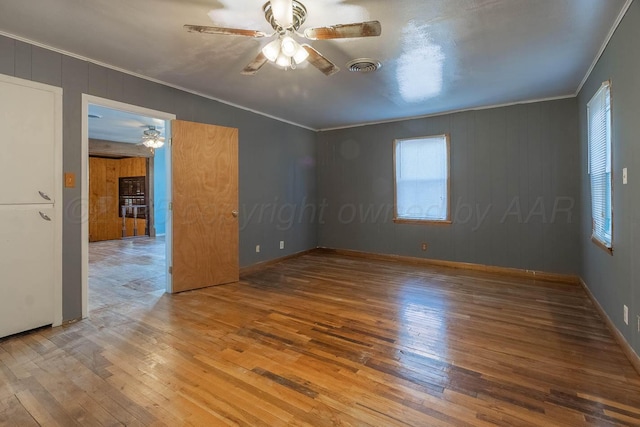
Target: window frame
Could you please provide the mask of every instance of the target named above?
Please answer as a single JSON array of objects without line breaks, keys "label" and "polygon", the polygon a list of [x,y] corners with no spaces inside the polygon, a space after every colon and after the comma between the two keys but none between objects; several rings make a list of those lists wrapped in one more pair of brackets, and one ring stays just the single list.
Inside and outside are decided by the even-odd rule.
[{"label": "window frame", "polygon": [[[613,105],[612,86],[610,80],[605,80],[587,103],[587,149],[588,159],[587,170],[589,178],[590,204],[592,218],[591,235],[591,241],[598,247],[602,249],[613,256],[614,236],[614,205],[613,201],[614,187],[615,182],[614,177],[613,156]],[[593,218],[593,186],[591,180],[591,146],[592,148],[591,133],[592,125],[591,121],[590,106],[594,100],[601,92],[606,90],[608,92],[609,102],[609,108],[607,120],[607,135],[605,151],[608,155],[609,169],[609,198],[608,202],[610,207],[610,237],[609,242],[601,240],[595,231],[595,222]],[[605,189],[605,199],[606,197],[606,187]]]},{"label": "window frame", "polygon": [[[444,134],[438,134],[415,137],[394,139],[393,144],[393,183],[394,195],[393,218],[393,223],[416,224],[448,225],[452,224],[451,217],[451,166],[450,143],[450,134],[446,133]],[[406,141],[428,139],[434,138],[444,138],[446,147],[446,199],[446,217],[443,219],[431,219],[409,218],[399,217],[397,199],[398,195],[397,176],[397,148],[400,142]]]}]

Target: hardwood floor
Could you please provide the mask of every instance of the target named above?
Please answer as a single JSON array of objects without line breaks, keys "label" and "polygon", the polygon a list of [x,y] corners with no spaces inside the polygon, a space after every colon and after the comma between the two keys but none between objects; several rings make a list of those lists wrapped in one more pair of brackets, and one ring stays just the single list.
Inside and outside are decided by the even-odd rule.
[{"label": "hardwood floor", "polygon": [[162,297],[166,288],[165,246],[164,237],[153,238],[143,237],[131,238],[133,239],[113,240],[89,243],[89,313],[95,314],[97,310],[120,304],[126,301],[134,301],[152,303]]},{"label": "hardwood floor", "polygon": [[[127,282],[127,269],[108,248],[92,246],[91,311],[89,319],[58,328],[40,330],[0,341],[0,422],[4,425],[111,425],[390,426],[525,426],[640,425],[640,378],[626,359],[580,286],[538,282],[459,270],[435,269],[338,256],[329,252],[315,252],[242,277],[240,283],[171,295],[163,294],[162,267],[157,264],[162,243],[148,240],[144,279]],[[108,276],[103,267],[109,263],[118,269],[117,276]],[[131,257],[142,244],[128,248]]]}]

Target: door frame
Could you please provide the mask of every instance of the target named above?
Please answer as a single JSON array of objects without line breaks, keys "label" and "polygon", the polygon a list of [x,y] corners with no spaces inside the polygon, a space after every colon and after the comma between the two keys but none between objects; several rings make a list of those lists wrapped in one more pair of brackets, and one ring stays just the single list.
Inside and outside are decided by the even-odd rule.
[{"label": "door frame", "polygon": [[11,84],[23,86],[52,93],[54,96],[54,124],[55,128],[54,143],[54,176],[56,181],[54,185],[55,191],[54,210],[55,214],[54,229],[54,265],[53,290],[53,314],[52,327],[60,326],[63,321],[63,280],[62,276],[63,264],[63,251],[62,247],[63,235],[63,206],[64,202],[63,197],[63,88],[11,76],[0,74],[0,81]]},{"label": "door frame", "polygon": [[[110,108],[155,118],[165,120],[165,137],[169,140],[171,120],[177,119],[175,114],[125,103],[82,93],[82,127],[81,150],[81,174],[80,178],[81,192],[81,278],[82,294],[82,318],[86,318],[88,314],[88,276],[89,264],[88,260],[89,244],[89,211],[88,207],[89,199],[88,170],[89,157],[88,116],[89,104]],[[168,293],[171,288],[171,277],[168,270],[171,263],[171,242],[170,211],[167,220],[165,239],[167,249],[165,267],[167,280],[166,287]],[[167,193],[168,204],[171,204],[171,169],[170,165],[171,157],[171,148],[170,139],[165,145]]]}]

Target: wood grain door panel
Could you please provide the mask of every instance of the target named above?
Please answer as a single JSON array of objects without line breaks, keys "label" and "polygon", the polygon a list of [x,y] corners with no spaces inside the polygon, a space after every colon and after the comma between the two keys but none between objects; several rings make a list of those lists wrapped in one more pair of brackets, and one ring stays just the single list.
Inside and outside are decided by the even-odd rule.
[{"label": "wood grain door panel", "polygon": [[238,205],[238,129],[175,120],[172,124],[172,293],[239,281],[239,232],[237,215]]},{"label": "wood grain door panel", "polygon": [[89,158],[89,241],[95,241],[112,240],[121,238],[121,226],[118,221],[117,215],[118,203],[118,186],[119,164],[117,159]]}]

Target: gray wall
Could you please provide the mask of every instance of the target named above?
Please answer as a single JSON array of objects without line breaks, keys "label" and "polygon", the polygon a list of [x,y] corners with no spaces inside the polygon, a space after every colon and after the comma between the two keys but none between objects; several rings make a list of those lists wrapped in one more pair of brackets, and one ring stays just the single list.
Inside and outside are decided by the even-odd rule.
[{"label": "gray wall", "polygon": [[[637,45],[640,38],[640,3],[636,1],[632,5],[579,95],[580,142],[581,146],[582,218],[581,230],[583,258],[582,277],[609,316],[638,354],[640,354],[640,333],[636,330],[640,313],[640,186],[640,116],[640,57]],[[590,241],[591,232],[590,189],[587,171],[588,147],[586,105],[604,80],[612,80],[612,131],[614,184],[613,188],[614,230],[613,243],[614,251],[612,256],[599,248]],[[630,325],[625,325],[623,321],[623,303],[629,307]],[[623,167],[628,167],[629,185],[622,185],[622,171]]]},{"label": "gray wall", "polygon": [[[576,98],[570,99],[459,113],[436,117],[322,132],[318,142],[318,201],[326,204],[318,237],[319,246],[390,254],[564,273],[577,274],[580,266],[579,213],[580,175],[577,106]],[[392,221],[393,188],[392,144],[394,139],[450,133],[451,139],[451,208],[453,225],[430,225],[396,224]],[[376,218],[363,216],[368,210],[381,214]],[[421,242],[429,244],[426,253],[421,250]],[[570,213],[565,210],[575,204]]]},{"label": "gray wall", "polygon": [[[56,86],[63,88],[63,170],[81,175],[81,97],[83,93],[144,107],[176,114],[178,119],[239,128],[240,209],[240,264],[245,266],[316,247],[316,226],[306,214],[288,222],[289,206],[302,206],[304,202],[315,203],[315,169],[316,133],[165,86],[144,80],[9,38],[0,36],[0,73]],[[66,321],[81,317],[81,231],[79,207],[81,184],[77,188],[64,190],[63,259],[63,316]],[[282,222],[265,210],[261,218],[256,214],[249,220],[241,215],[252,210],[254,204],[277,204]],[[285,250],[278,250],[279,240],[286,240]],[[255,244],[263,246],[260,254],[255,253]]]}]

